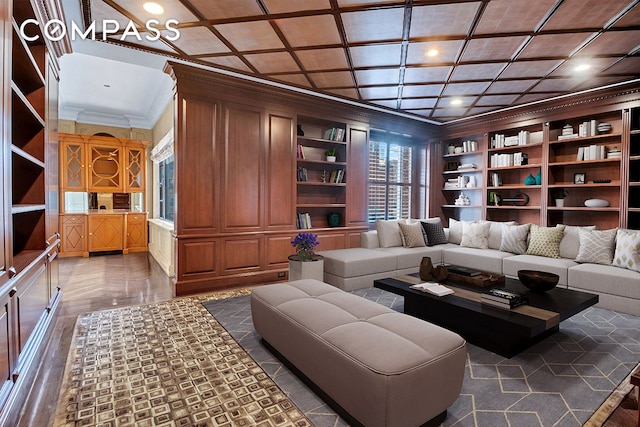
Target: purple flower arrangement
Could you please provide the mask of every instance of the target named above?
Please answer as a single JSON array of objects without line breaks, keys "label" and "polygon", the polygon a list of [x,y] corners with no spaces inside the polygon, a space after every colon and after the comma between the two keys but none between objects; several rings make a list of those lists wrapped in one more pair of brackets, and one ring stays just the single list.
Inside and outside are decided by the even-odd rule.
[{"label": "purple flower arrangement", "polygon": [[320,244],[317,239],[317,235],[310,233],[300,233],[291,241],[291,245],[296,248],[296,251],[301,261],[310,261],[314,253],[314,248]]}]

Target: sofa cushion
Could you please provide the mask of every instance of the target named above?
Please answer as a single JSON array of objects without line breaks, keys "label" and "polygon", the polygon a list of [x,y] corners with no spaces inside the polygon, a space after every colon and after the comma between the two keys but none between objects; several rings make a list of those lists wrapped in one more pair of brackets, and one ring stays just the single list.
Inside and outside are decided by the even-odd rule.
[{"label": "sofa cushion", "polygon": [[503,273],[507,276],[517,278],[519,270],[532,270],[543,271],[553,273],[559,275],[559,280],[558,284],[566,287],[568,282],[568,278],[567,269],[578,265],[575,261],[563,258],[551,258],[525,254],[512,256],[504,259],[503,264]]},{"label": "sofa cushion", "polygon": [[461,243],[463,231],[462,228],[463,223],[471,223],[476,221],[459,221],[449,217],[449,243],[457,244],[459,245]]},{"label": "sofa cushion", "polygon": [[565,225],[559,225],[555,227],[541,227],[532,223],[530,230],[530,238],[526,254],[531,255],[535,255],[552,258],[560,258],[559,246],[563,236]]},{"label": "sofa cushion", "polygon": [[402,246],[402,239],[399,225],[398,224],[398,220],[377,220],[375,224],[376,224],[376,229],[378,232],[378,236],[380,247],[397,247]]},{"label": "sofa cushion", "polygon": [[613,262],[613,266],[624,268],[635,271],[640,272],[640,230],[618,229],[616,237],[616,245],[615,254]]},{"label": "sofa cushion", "polygon": [[403,247],[412,248],[418,247],[422,247],[426,246],[425,240],[423,234],[423,229],[421,223],[418,221],[408,221],[404,222],[398,222],[402,238],[403,243]]},{"label": "sofa cushion", "polygon": [[501,243],[499,249],[500,251],[509,252],[515,254],[522,254],[526,253],[530,224],[516,225],[511,225],[504,223],[502,225],[502,230]]},{"label": "sofa cushion", "polygon": [[615,241],[617,229],[605,230],[593,230],[579,229],[580,250],[574,261],[581,263],[592,263],[608,265],[612,263],[615,245]]},{"label": "sofa cushion", "polygon": [[384,272],[388,272],[396,270],[397,266],[396,256],[375,249],[357,248],[351,248],[347,249],[342,249],[317,252],[324,257],[324,271],[340,277],[352,277]]},{"label": "sofa cushion", "polygon": [[360,248],[380,248],[377,230],[369,230],[360,234]]},{"label": "sofa cushion", "polygon": [[[640,300],[640,273],[631,270],[610,266],[587,263],[578,265],[570,268],[568,272],[569,282],[569,287],[592,292],[611,294]],[[636,304],[640,304],[639,300]]]},{"label": "sofa cushion", "polygon": [[443,250],[443,263],[448,264],[457,265],[479,270],[493,272],[502,274],[504,258],[513,257],[513,254],[497,250],[472,248],[451,245]]},{"label": "sofa cushion", "polygon": [[397,257],[397,270],[410,269],[418,269],[422,258],[426,256],[431,258],[433,265],[442,263],[442,248],[446,247],[442,245],[431,247],[407,248],[402,247],[386,248],[380,248],[376,250],[389,254],[392,254]]},{"label": "sofa cushion", "polygon": [[426,245],[430,246],[445,244],[449,242],[442,224],[441,221],[433,222],[421,221],[422,227],[426,236]]},{"label": "sofa cushion", "polygon": [[594,230],[597,228],[594,226],[572,226],[566,225],[564,230],[564,234],[560,243],[559,252],[560,250],[560,257],[564,258],[573,259],[577,257],[579,251],[580,243],[578,234],[580,229],[589,230]]},{"label": "sofa cushion", "polygon": [[502,240],[502,229],[503,224],[510,225],[514,225],[517,223],[514,221],[509,221],[505,222],[481,220],[480,223],[489,223],[490,225],[488,239],[488,248],[493,249],[500,249],[501,244]]},{"label": "sofa cushion", "polygon": [[488,244],[489,232],[491,224],[489,223],[473,223],[463,222],[462,227],[462,232],[463,230],[460,246],[473,248],[486,249],[488,248]]}]

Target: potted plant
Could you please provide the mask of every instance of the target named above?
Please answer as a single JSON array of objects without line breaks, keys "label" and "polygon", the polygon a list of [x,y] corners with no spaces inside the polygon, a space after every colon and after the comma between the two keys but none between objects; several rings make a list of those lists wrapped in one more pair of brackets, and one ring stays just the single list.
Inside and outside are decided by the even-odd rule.
[{"label": "potted plant", "polygon": [[336,148],[331,148],[325,151],[326,159],[329,162],[335,162],[336,160],[336,152],[337,154]]},{"label": "potted plant", "polygon": [[556,207],[564,207],[564,198],[568,196],[569,192],[565,189],[559,189],[553,193],[552,197],[555,199],[555,203]]},{"label": "potted plant", "polygon": [[291,245],[296,248],[296,252],[299,258],[299,260],[304,262],[313,260],[314,250],[319,243],[317,239],[317,235],[310,233],[306,232],[302,232],[295,236],[295,238],[291,241]]}]

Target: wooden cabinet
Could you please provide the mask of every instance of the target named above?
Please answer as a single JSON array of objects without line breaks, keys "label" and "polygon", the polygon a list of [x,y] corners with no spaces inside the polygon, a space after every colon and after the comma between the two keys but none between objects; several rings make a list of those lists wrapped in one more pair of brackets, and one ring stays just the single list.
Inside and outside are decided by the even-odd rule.
[{"label": "wooden cabinet", "polygon": [[60,145],[60,191],[86,191],[88,187],[87,183],[86,150],[85,139],[78,135],[66,135],[61,138]]},{"label": "wooden cabinet", "polygon": [[90,192],[122,192],[124,187],[123,182],[124,163],[123,162],[123,148],[121,144],[117,143],[109,143],[104,141],[88,144],[88,179]]},{"label": "wooden cabinet", "polygon": [[65,257],[72,256],[88,256],[87,241],[87,215],[83,214],[63,214],[60,216],[61,220],[61,256]]},{"label": "wooden cabinet", "polygon": [[144,146],[135,146],[127,145],[125,149],[125,171],[124,178],[125,187],[124,192],[130,193],[145,192],[145,163],[146,155]]},{"label": "wooden cabinet", "polygon": [[627,115],[629,118],[629,147],[628,158],[623,155],[623,172],[622,177],[628,176],[628,189],[626,194],[627,210],[627,227],[631,229],[640,229],[640,107],[630,109]]},{"label": "wooden cabinet", "polygon": [[128,213],[126,216],[126,241],[125,252],[146,251],[148,244],[148,238],[147,213]]},{"label": "wooden cabinet", "polygon": [[88,217],[88,248],[89,252],[98,252],[123,250],[124,246],[124,227],[123,214],[90,214]]}]

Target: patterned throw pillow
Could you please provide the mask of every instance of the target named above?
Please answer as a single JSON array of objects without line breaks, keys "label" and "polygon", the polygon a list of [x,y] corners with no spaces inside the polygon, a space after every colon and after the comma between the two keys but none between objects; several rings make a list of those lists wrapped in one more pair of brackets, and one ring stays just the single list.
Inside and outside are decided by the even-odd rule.
[{"label": "patterned throw pillow", "polygon": [[426,242],[427,246],[431,246],[448,243],[448,240],[441,222],[429,222],[421,221],[422,227],[427,237]]},{"label": "patterned throw pillow", "polygon": [[640,272],[640,230],[617,229],[615,253],[612,265],[631,270]]},{"label": "patterned throw pillow", "polygon": [[488,249],[488,240],[490,227],[491,223],[476,223],[462,222],[462,238],[459,246],[483,249]]},{"label": "patterned throw pillow", "polygon": [[563,237],[565,226],[563,225],[559,225],[555,227],[541,227],[532,223],[530,230],[530,238],[526,254],[531,255],[535,255],[552,258],[560,258],[559,246]]},{"label": "patterned throw pillow", "polygon": [[515,225],[502,224],[502,238],[499,250],[516,254],[525,254],[527,250],[527,244],[528,236],[531,224]]},{"label": "patterned throw pillow", "polygon": [[416,221],[414,222],[400,222],[398,223],[402,236],[403,246],[411,248],[414,247],[425,247],[425,242],[423,236],[421,222]]},{"label": "patterned throw pillow", "polygon": [[608,265],[612,264],[614,251],[617,229],[603,230],[593,230],[579,229],[580,250],[574,261],[582,263],[591,263]]}]

